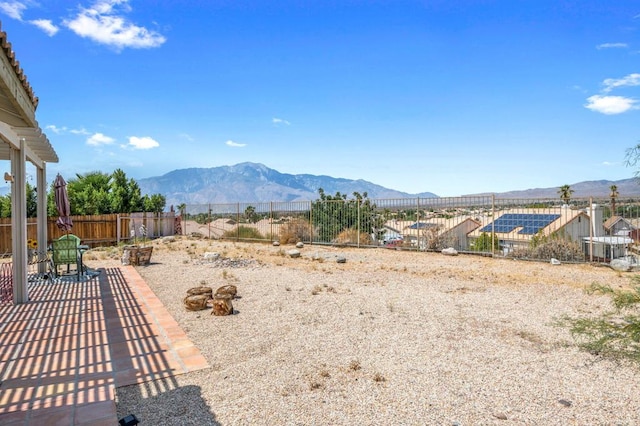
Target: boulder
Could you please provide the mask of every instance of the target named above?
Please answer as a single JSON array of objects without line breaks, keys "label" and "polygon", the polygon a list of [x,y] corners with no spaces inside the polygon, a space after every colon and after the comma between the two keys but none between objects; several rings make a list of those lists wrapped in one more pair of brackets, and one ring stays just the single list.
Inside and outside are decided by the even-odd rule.
[{"label": "boulder", "polygon": [[337,263],[346,263],[346,257],[342,256],[338,256],[336,260]]},{"label": "boulder", "polygon": [[550,263],[553,265],[560,265],[561,263],[558,259],[552,258],[551,257]]},{"label": "boulder", "polygon": [[292,249],[287,251],[287,255],[291,257],[292,258],[297,258],[301,256],[301,252],[299,250],[295,249]]},{"label": "boulder", "polygon": [[625,259],[613,259],[609,264],[611,268],[617,271],[625,272],[632,271],[634,266],[632,263]]},{"label": "boulder", "polygon": [[300,242],[296,243],[296,248],[300,248],[299,249],[304,247],[304,243],[303,242]]},{"label": "boulder", "polygon": [[449,247],[442,250],[441,253],[444,255],[452,256],[456,256],[458,255],[458,251],[454,248],[453,247]]},{"label": "boulder", "polygon": [[278,247],[276,246],[280,246],[280,242],[278,241],[273,241],[272,245]]}]

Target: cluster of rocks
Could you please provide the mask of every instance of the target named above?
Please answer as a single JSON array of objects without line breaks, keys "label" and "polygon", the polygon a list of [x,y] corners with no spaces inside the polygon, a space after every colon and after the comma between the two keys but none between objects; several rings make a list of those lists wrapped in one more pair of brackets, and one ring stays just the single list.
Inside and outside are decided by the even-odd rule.
[{"label": "cluster of rocks", "polygon": [[203,310],[212,307],[211,314],[217,316],[224,316],[233,314],[233,310],[232,299],[238,298],[236,285],[225,285],[218,288],[214,294],[212,288],[207,286],[194,287],[187,291],[187,295],[183,300],[184,305],[187,310],[194,311]]},{"label": "cluster of rocks", "polygon": [[259,262],[254,259],[233,259],[220,256],[220,254],[215,252],[206,252],[203,256],[201,263],[205,263],[209,265],[214,268],[242,268],[259,266]]},{"label": "cluster of rocks", "polygon": [[[290,258],[297,258],[301,257],[302,253],[301,253],[300,249],[304,248],[304,243],[300,242],[296,243],[296,248],[287,250],[286,253]],[[346,263],[346,257],[342,255],[338,255],[336,258],[336,263]],[[318,260],[319,256],[317,254],[313,256],[313,260]],[[278,246],[281,244],[278,242],[274,242],[273,245]]]}]

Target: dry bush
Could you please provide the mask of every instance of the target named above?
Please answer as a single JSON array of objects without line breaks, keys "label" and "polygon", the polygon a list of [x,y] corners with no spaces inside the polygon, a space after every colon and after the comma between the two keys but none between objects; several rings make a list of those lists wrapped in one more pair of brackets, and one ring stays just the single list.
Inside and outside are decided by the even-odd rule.
[{"label": "dry bush", "polygon": [[[354,245],[358,244],[364,245],[368,245],[373,243],[372,239],[370,235],[363,232],[358,232],[357,230],[349,228],[342,231],[338,235],[334,241],[334,243],[344,245]],[[358,234],[359,236],[359,242],[358,239]]]},{"label": "dry bush", "polygon": [[280,230],[279,242],[282,244],[291,244],[303,241],[311,241],[312,239],[311,225],[307,220],[301,219],[292,219],[282,226]]},{"label": "dry bush", "polygon": [[585,256],[579,243],[571,240],[560,238],[552,238],[544,242],[533,247],[518,249],[509,254],[510,257],[543,260],[549,260],[553,258],[563,261],[577,261],[581,262],[585,260]]},{"label": "dry bush", "polygon": [[430,251],[438,251],[449,247],[453,247],[457,245],[457,242],[455,236],[448,233],[442,234],[440,232],[442,227],[438,225],[423,230],[422,235],[423,241],[425,242],[424,247],[421,247],[422,249]]}]

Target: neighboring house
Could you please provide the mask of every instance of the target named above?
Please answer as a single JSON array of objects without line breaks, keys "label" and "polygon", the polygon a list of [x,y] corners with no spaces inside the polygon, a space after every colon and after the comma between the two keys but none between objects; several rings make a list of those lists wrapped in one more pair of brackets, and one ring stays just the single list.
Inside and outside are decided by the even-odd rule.
[{"label": "neighboring house", "polygon": [[590,217],[585,210],[574,210],[567,207],[560,208],[540,209],[516,209],[499,212],[494,220],[481,227],[476,228],[468,234],[470,247],[483,232],[489,234],[494,233],[498,239],[503,253],[507,254],[516,249],[529,247],[532,239],[537,235],[549,237],[555,234],[574,241],[582,241],[582,237],[595,235],[590,232]]},{"label": "neighboring house", "polygon": [[631,224],[631,222],[620,216],[612,216],[604,222],[603,227],[606,235],[613,236],[631,236],[632,231],[637,229]]},{"label": "neighboring house", "polygon": [[619,216],[613,216],[603,222],[601,208],[591,209],[593,212],[593,226],[592,235],[583,238],[583,250],[588,259],[595,261],[602,261],[607,262],[616,258],[628,256],[631,247],[634,243],[633,235],[637,236],[637,231],[630,221]]},{"label": "neighboring house", "polygon": [[468,250],[469,244],[467,235],[475,229],[481,226],[481,222],[478,220],[469,216],[460,216],[449,219],[441,218],[436,218],[415,222],[408,222],[396,223],[395,226],[399,225],[403,227],[394,231],[400,234],[406,245],[418,248],[422,250],[440,250],[444,248],[452,247],[461,251]]},{"label": "neighboring house", "polygon": [[608,262],[613,259],[623,257],[625,257],[630,254],[629,248],[634,243],[632,238],[625,236],[614,236],[606,235],[608,236],[586,237],[583,240],[584,252],[590,260]]}]

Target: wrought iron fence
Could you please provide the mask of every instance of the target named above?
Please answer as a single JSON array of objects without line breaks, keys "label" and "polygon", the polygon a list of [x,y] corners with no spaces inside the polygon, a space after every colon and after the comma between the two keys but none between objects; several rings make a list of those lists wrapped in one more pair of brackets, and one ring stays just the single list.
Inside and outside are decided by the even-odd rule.
[{"label": "wrought iron fence", "polygon": [[184,234],[194,234],[213,239],[245,240],[292,243],[324,244],[359,247],[382,247],[403,250],[438,251],[451,247],[458,251],[505,257],[581,262],[586,261],[609,261],[614,258],[636,256],[640,234],[640,200],[583,198],[571,200],[568,204],[559,199],[505,199],[492,196],[470,197],[381,199],[351,199],[306,201],[187,205],[182,217],[182,230]]}]

